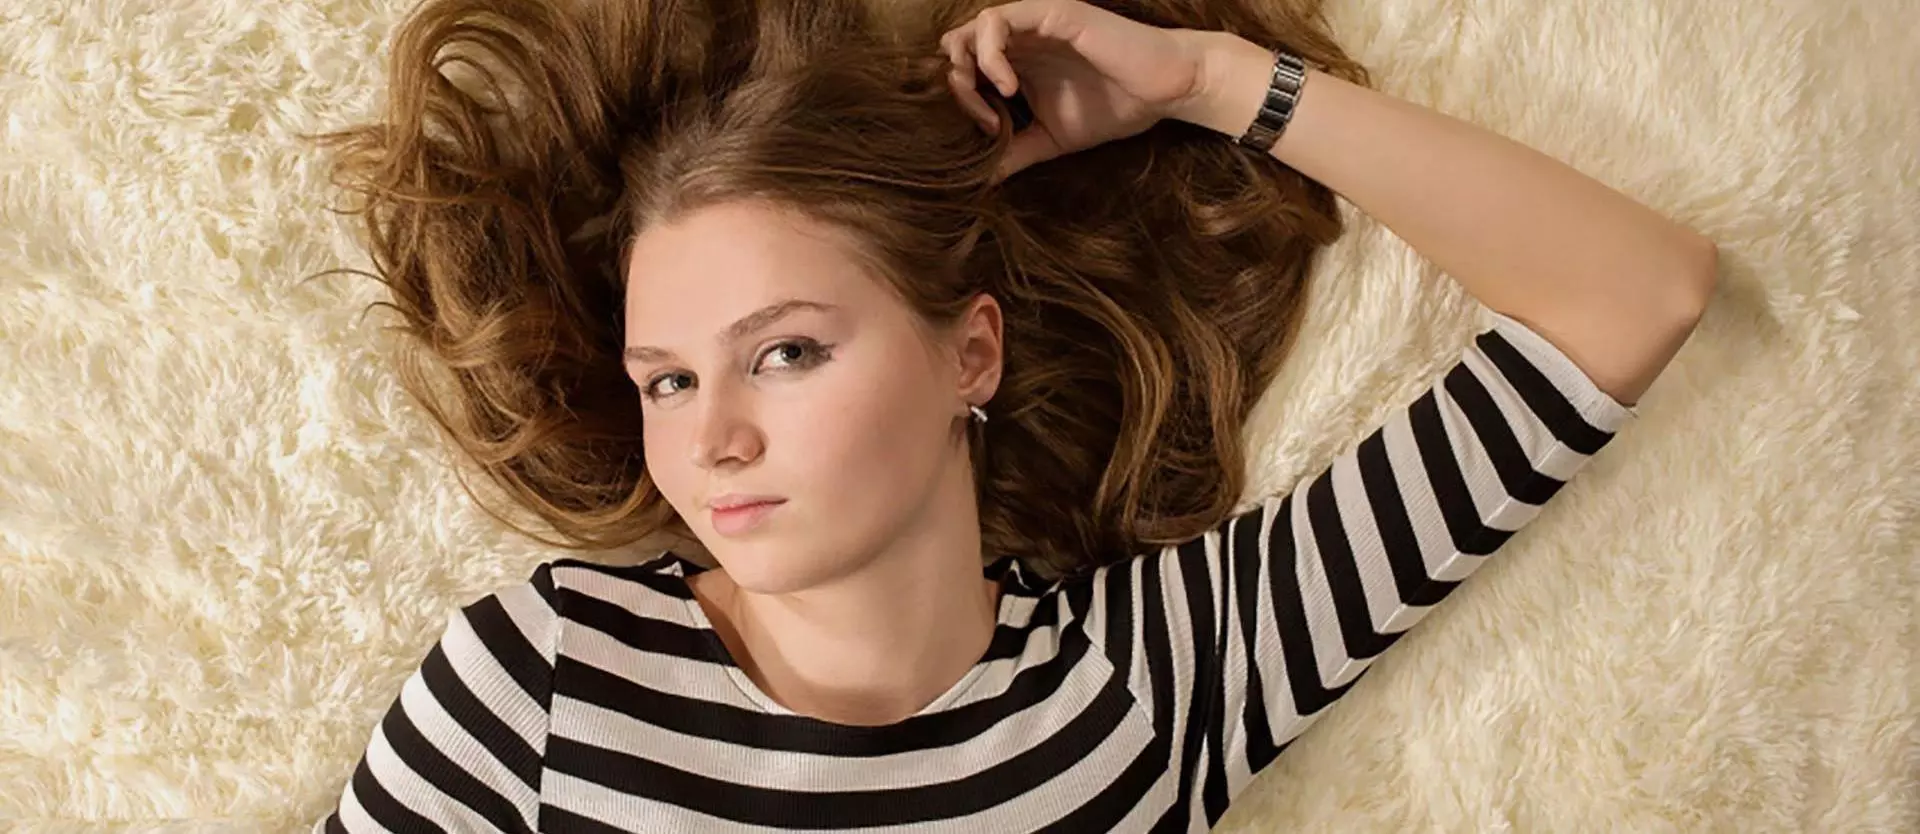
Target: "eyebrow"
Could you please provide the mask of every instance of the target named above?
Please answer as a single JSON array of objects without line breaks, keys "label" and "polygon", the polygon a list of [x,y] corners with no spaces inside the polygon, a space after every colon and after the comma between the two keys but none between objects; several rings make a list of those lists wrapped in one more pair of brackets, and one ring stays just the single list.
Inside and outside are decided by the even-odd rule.
[{"label": "eyebrow", "polygon": [[[839,309],[832,305],[800,299],[785,299],[768,305],[745,316],[732,323],[716,337],[716,341],[723,343],[731,342],[762,329],[795,312],[808,311],[827,313]],[[625,347],[623,354],[623,363],[661,361],[673,356],[671,352],[661,348],[643,345]]]}]

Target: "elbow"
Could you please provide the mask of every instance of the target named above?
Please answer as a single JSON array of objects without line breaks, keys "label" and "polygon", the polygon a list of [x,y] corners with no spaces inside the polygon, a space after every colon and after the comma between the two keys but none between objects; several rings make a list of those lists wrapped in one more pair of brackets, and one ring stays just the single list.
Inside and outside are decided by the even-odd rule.
[{"label": "elbow", "polygon": [[1679,315],[1689,322],[1697,322],[1704,314],[1715,292],[1719,277],[1718,245],[1710,238],[1690,232],[1690,241],[1683,246],[1676,277],[1672,282],[1679,299],[1675,302]]}]

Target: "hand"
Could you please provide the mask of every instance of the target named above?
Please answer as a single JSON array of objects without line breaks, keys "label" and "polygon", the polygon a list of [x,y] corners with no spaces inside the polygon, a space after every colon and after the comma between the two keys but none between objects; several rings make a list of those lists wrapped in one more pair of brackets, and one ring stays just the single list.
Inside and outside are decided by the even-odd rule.
[{"label": "hand", "polygon": [[1002,179],[1031,165],[1106,142],[1141,133],[1197,95],[1203,80],[1201,41],[1194,30],[1156,28],[1077,0],[1018,0],[986,10],[942,36],[941,46],[954,65],[948,81],[961,105],[988,131],[998,131],[998,117],[975,86],[977,73],[986,75],[1003,97],[1023,92],[1035,120],[1014,136],[999,169]]}]

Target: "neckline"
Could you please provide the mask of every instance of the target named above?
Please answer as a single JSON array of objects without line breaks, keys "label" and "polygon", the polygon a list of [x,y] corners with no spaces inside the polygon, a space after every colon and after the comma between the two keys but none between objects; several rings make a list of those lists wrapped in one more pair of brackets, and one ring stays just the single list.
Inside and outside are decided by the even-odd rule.
[{"label": "neckline", "polygon": [[[746,673],[727,647],[687,581],[692,576],[706,572],[709,568],[670,552],[676,569],[671,572],[685,593],[679,594],[687,616],[693,627],[700,632],[710,660],[721,666],[740,694],[763,713],[788,717],[824,726],[859,731],[873,731],[874,726],[843,724],[800,714],[784,706],[765,693]],[[983,576],[997,580],[999,587],[995,628],[1011,624],[1014,589],[1025,583],[1023,573],[1017,560],[1010,556],[1004,556],[985,566]],[[947,709],[962,698],[983,675],[989,663],[990,645],[963,676],[940,695],[908,718],[915,718]]]}]

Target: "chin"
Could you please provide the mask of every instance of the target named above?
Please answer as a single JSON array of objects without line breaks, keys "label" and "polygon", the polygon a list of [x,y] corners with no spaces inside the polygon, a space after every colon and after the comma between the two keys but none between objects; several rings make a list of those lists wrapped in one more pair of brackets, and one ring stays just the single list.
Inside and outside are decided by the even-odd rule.
[{"label": "chin", "polygon": [[847,560],[828,557],[829,549],[800,546],[771,537],[764,540],[749,542],[721,541],[719,547],[710,548],[716,563],[724,569],[731,585],[756,594],[774,595],[796,592],[825,583],[846,573],[852,566]]}]

